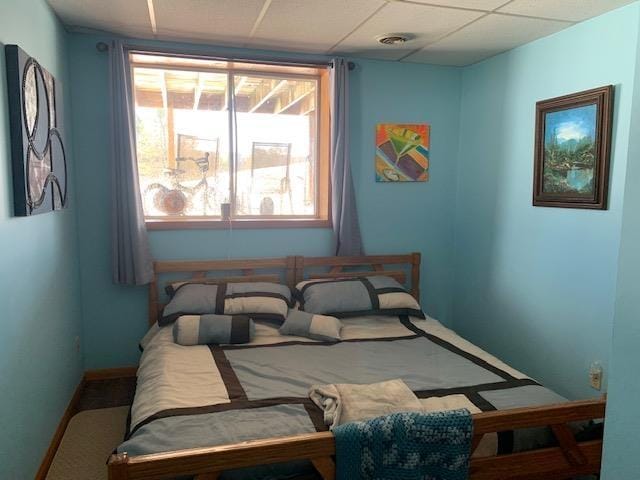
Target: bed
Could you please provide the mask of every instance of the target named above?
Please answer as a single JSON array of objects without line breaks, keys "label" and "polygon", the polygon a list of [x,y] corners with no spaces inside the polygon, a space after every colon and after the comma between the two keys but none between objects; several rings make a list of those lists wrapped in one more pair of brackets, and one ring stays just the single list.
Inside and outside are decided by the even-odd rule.
[{"label": "bed", "polygon": [[306,396],[311,384],[342,383],[372,383],[401,377],[429,411],[466,407],[474,414],[474,439],[470,475],[472,479],[563,478],[599,472],[602,444],[599,438],[582,439],[573,434],[590,420],[604,418],[605,400],[570,402],[465,340],[432,318],[361,316],[343,319],[342,341],[334,342],[279,335],[277,325],[259,321],[252,342],[239,345],[205,345],[185,347],[175,344],[170,327],[158,328],[156,321],[164,303],[158,297],[161,277],[187,274],[196,279],[207,278],[211,281],[283,282],[292,287],[305,278],[337,278],[384,275],[406,285],[413,296],[419,300],[420,254],[355,257],[289,257],[273,259],[190,262],[155,262],[156,278],[149,292],[149,332],[141,342],[143,350],[126,439],[108,461],[110,480],[193,477],[199,480],[244,479],[335,478],[335,443],[322,420],[322,413]]}]

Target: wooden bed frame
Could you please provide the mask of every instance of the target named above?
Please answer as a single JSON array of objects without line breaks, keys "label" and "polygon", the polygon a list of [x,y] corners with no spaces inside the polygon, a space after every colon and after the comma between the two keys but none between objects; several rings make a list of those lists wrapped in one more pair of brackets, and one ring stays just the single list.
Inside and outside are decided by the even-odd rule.
[{"label": "wooden bed frame", "polygon": [[[474,431],[472,450],[476,449],[486,434],[535,427],[549,427],[556,439],[556,446],[517,453],[471,458],[470,480],[566,480],[575,476],[600,473],[602,440],[577,441],[569,426],[571,422],[599,419],[605,419],[605,399],[568,402],[554,405],[477,413],[473,415]],[[108,462],[109,480],[140,480],[163,479],[192,475],[197,480],[215,480],[226,470],[305,459],[310,460],[324,480],[335,480],[335,442],[332,432],[320,432],[277,438],[272,438],[225,445],[136,456],[130,456],[126,453],[112,454]],[[214,283],[224,281],[282,281],[291,287],[305,278],[340,278],[365,275],[390,275],[407,286],[414,297],[419,300],[420,267],[421,259],[420,252],[406,255],[388,255],[353,257],[309,257],[295,256],[267,259],[195,261],[162,261],[154,263],[155,277],[149,289],[149,324],[155,323],[163,305],[158,293],[161,275],[188,274],[190,279],[206,280]],[[211,271],[215,276],[206,276]]]}]

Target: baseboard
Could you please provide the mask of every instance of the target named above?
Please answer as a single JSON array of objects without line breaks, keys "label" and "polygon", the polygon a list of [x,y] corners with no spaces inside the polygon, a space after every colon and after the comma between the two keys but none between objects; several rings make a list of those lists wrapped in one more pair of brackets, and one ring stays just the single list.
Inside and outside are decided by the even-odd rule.
[{"label": "baseboard", "polygon": [[35,476],[35,480],[45,480],[48,472],[64,434],[70,420],[77,411],[77,406],[79,402],[85,382],[84,376],[80,381],[55,431],[50,444],[46,452],[38,470]]},{"label": "baseboard", "polygon": [[104,369],[86,370],[84,376],[84,380],[87,381],[121,378],[135,377],[137,372],[137,367],[133,366],[128,367],[123,367]]},{"label": "baseboard", "polygon": [[54,433],[53,437],[36,474],[35,480],[45,480],[56,453],[70,420],[77,412],[78,405],[84,388],[87,382],[91,381],[108,379],[136,377],[137,367],[120,367],[116,368],[89,370],[85,372],[78,385]]}]

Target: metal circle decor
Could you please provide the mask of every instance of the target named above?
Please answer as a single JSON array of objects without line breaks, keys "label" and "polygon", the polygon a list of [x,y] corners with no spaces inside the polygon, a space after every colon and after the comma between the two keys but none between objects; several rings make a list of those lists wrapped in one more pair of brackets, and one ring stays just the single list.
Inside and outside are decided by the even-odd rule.
[{"label": "metal circle decor", "polygon": [[12,148],[15,211],[17,215],[30,215],[64,208],[67,203],[67,158],[59,122],[57,107],[56,82],[54,77],[35,60],[15,45],[6,45],[5,50],[6,54]]},{"label": "metal circle decor", "polygon": [[[66,153],[61,134],[57,128],[52,128],[50,131],[50,150],[53,151],[54,139],[60,150],[60,156],[62,171],[65,180],[64,187],[61,187],[59,179],[53,175],[51,180],[58,193],[57,197],[54,193],[54,209],[60,209],[65,207],[67,202],[67,172],[68,174],[67,168]],[[59,201],[59,205],[55,205],[55,201]]]},{"label": "metal circle decor", "polygon": [[[27,164],[28,180],[26,184],[27,188],[27,202],[32,209],[40,206],[45,199],[47,186],[52,182],[60,198],[61,207],[65,207],[66,199],[66,184],[63,192],[57,177],[52,171],[51,147],[52,131],[60,143],[65,174],[66,178],[66,159],[62,140],[58,131],[51,125],[52,113],[55,109],[50,91],[51,83],[47,79],[43,69],[36,60],[30,58],[25,65],[23,73],[22,98],[23,119],[28,142],[27,155]],[[45,119],[45,128],[39,130],[41,117]]]}]

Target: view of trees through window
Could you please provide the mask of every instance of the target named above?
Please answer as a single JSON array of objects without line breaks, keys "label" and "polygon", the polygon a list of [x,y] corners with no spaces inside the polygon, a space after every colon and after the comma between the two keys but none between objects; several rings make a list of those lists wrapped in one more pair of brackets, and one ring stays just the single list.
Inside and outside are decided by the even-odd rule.
[{"label": "view of trees through window", "polygon": [[284,72],[252,65],[234,63],[232,68],[227,62],[165,57],[149,54],[131,54],[134,85],[138,169],[146,217],[157,218],[220,217],[222,203],[230,203],[234,218],[257,218],[274,217],[291,218],[316,217],[318,212],[318,186],[319,76],[310,68],[300,68],[305,73],[298,73],[291,66]]}]

